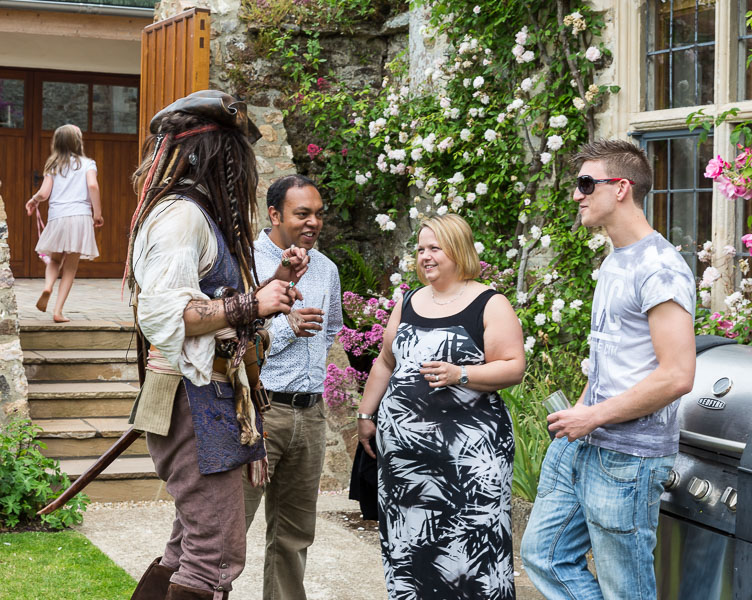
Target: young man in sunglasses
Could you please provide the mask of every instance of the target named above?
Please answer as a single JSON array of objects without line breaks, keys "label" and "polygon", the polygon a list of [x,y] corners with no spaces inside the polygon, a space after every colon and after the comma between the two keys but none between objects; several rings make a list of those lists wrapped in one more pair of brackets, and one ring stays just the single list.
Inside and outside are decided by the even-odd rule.
[{"label": "young man in sunglasses", "polygon": [[[673,245],[650,227],[643,210],[643,201],[652,186],[652,170],[644,152],[627,141],[605,140],[585,145],[573,160],[581,166],[574,196],[584,226],[605,228],[615,248],[600,267],[591,316],[589,381],[574,407],[548,415],[549,429],[556,434],[543,462],[536,501],[522,542],[521,556],[529,577],[548,600],[653,599],[657,596],[653,560],[661,494],[678,449],[677,399],[692,389],[695,366],[694,328],[695,287],[693,274]],[[587,570],[586,553],[592,546],[598,580]]]}]

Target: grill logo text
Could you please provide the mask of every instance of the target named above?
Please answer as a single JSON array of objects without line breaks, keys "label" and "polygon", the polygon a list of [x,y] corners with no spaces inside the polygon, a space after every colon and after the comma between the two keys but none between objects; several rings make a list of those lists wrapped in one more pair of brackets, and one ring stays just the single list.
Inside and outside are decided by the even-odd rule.
[{"label": "grill logo text", "polygon": [[722,410],[726,407],[726,403],[723,401],[718,399],[706,397],[700,397],[697,402],[702,407],[713,410]]}]

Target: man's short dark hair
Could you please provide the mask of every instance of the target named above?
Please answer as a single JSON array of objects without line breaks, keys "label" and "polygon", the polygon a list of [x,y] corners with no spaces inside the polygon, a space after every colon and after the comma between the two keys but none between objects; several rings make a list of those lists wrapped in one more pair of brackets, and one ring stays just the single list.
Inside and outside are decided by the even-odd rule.
[{"label": "man's short dark hair", "polygon": [[296,187],[300,188],[310,186],[319,191],[317,186],[313,180],[305,176],[297,174],[284,176],[272,183],[267,192],[267,207],[273,207],[282,214],[283,210],[282,205],[287,192],[292,187]]},{"label": "man's short dark hair", "polygon": [[602,139],[582,146],[572,160],[573,164],[579,168],[584,162],[593,161],[601,161],[604,165],[608,177],[615,177],[627,179],[633,181],[632,190],[633,199],[636,205],[642,207],[644,199],[653,186],[653,171],[645,151],[631,142],[623,140],[606,140]]}]

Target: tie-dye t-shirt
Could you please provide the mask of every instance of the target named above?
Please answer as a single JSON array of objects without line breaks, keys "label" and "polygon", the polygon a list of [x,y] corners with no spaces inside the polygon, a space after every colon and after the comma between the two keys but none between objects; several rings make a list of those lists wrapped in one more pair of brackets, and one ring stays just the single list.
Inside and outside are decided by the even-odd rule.
[{"label": "tie-dye t-shirt", "polygon": [[[674,301],[694,317],[695,305],[695,283],[693,274],[677,250],[659,233],[653,232],[634,244],[616,249],[604,261],[600,269],[594,297],[591,321],[589,387],[584,401],[586,405],[593,405],[624,392],[648,376],[658,365],[651,338],[647,313],[652,307],[667,301]],[[608,449],[643,457],[665,456],[678,451],[679,432],[676,417],[678,405],[676,401],[656,412],[631,421],[606,425],[595,430],[586,438],[591,444]]]}]

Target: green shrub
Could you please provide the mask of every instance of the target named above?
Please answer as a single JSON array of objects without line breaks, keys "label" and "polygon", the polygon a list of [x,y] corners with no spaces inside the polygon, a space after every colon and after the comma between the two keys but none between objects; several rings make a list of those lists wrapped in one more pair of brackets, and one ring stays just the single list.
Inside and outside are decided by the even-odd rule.
[{"label": "green shrub", "polygon": [[70,484],[68,476],[60,470],[59,461],[45,457],[40,450],[46,447],[43,443],[36,439],[41,428],[32,424],[30,420],[16,419],[0,428],[0,527],[11,528],[29,525],[37,522],[53,529],[60,529],[82,522],[83,512],[90,500],[80,493],[72,499],[62,508],[51,514],[37,517],[36,513],[50,501],[59,496]]}]

